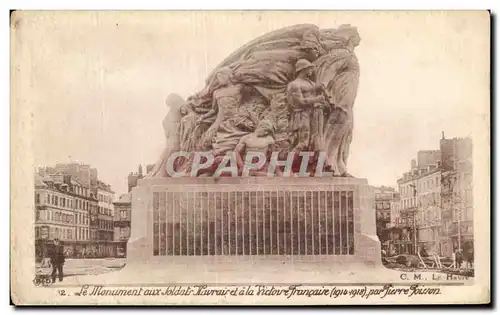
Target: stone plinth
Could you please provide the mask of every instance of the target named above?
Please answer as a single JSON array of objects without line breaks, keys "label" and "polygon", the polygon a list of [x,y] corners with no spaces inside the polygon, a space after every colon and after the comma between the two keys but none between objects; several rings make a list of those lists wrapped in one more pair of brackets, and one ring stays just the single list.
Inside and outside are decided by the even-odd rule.
[{"label": "stone plinth", "polygon": [[375,215],[373,203],[373,194],[365,179],[347,178],[277,178],[251,177],[247,178],[181,178],[143,179],[132,192],[132,233],[127,249],[127,264],[134,265],[165,263],[172,264],[189,261],[209,264],[243,262],[281,262],[289,264],[313,263],[360,264],[367,266],[381,266],[380,244],[375,232]]}]

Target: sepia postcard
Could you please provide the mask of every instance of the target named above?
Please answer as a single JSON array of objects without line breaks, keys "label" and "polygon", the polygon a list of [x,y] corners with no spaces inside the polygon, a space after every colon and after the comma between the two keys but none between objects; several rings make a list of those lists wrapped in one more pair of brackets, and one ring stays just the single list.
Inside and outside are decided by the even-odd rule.
[{"label": "sepia postcard", "polygon": [[20,11],[11,12],[11,301],[16,305],[291,305],[490,304],[490,12],[484,11]]}]

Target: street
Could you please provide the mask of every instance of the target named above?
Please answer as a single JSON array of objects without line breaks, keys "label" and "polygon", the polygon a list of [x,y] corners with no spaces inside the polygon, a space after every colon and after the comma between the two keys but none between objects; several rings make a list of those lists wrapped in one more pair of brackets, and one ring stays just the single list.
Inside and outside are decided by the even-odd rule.
[{"label": "street", "polygon": [[[63,272],[65,278],[66,277],[80,275],[94,275],[106,273],[111,271],[115,271],[119,270],[125,266],[126,262],[126,258],[106,258],[102,259],[66,259]],[[38,262],[36,266],[38,272],[51,272],[51,269],[46,268],[41,270]]]}]

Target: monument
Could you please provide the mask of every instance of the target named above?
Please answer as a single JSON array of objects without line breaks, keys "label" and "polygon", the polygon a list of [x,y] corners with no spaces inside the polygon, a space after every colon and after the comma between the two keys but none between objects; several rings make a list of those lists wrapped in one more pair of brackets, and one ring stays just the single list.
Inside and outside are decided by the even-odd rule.
[{"label": "monument", "polygon": [[217,66],[208,77],[204,89],[185,99],[172,93],[167,99],[168,113],[164,122],[166,146],[154,169],[132,190],[132,227],[127,256],[128,264],[171,263],[178,261],[242,262],[250,260],[296,262],[362,263],[367,266],[380,266],[380,243],[375,232],[375,213],[373,207],[373,195],[365,179],[355,178],[346,171],[353,128],[353,110],[359,82],[359,65],[354,50],[361,42],[356,27],[347,24],[334,29],[320,29],[316,26],[307,24],[287,27],[264,35],[248,43],[230,55]]}]

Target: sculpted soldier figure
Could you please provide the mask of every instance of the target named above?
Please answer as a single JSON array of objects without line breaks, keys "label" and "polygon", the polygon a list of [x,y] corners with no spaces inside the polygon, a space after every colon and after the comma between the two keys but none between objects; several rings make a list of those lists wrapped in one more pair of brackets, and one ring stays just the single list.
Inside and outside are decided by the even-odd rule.
[{"label": "sculpted soldier figure", "polygon": [[290,112],[290,142],[294,151],[308,151],[310,146],[311,120],[312,109],[316,106],[325,103],[325,97],[319,93],[319,89],[315,82],[315,68],[313,64],[307,60],[303,59],[296,62],[296,70],[297,78],[288,85],[287,90],[287,99]]}]

